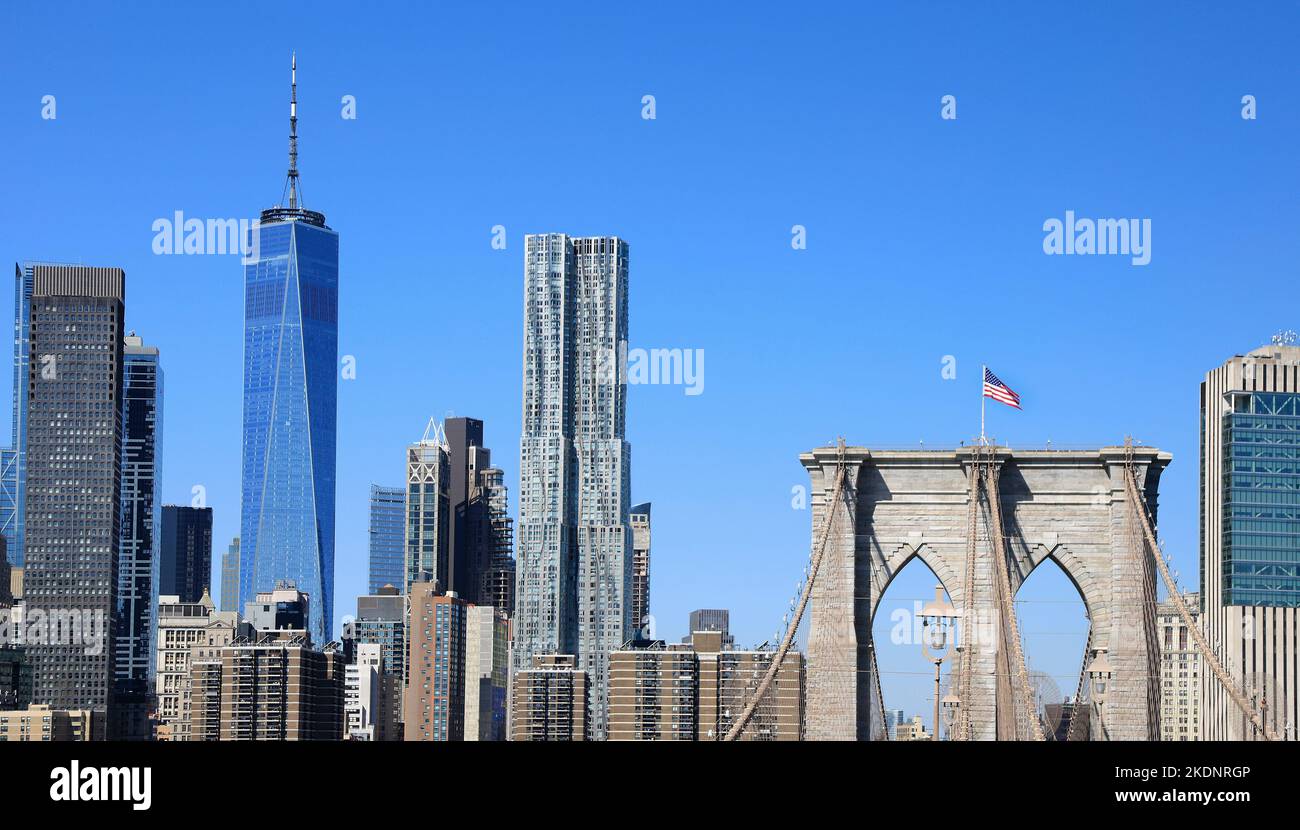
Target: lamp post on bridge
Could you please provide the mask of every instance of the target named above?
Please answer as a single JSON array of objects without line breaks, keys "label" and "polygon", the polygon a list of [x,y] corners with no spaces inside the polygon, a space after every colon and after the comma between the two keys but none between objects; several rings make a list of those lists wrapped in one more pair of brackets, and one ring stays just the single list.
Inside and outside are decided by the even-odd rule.
[{"label": "lamp post on bridge", "polygon": [[[935,664],[934,708],[933,727],[935,741],[939,740],[941,664],[951,650],[955,641],[955,623],[958,615],[956,609],[944,599],[943,585],[936,585],[934,601],[921,610],[923,626],[922,642],[923,654]],[[950,711],[955,713],[955,708]]]},{"label": "lamp post on bridge", "polygon": [[1105,738],[1104,705],[1108,696],[1110,683],[1114,674],[1106,655],[1107,648],[1099,648],[1095,650],[1095,655],[1087,670],[1092,683],[1092,698],[1097,705],[1099,734]]}]

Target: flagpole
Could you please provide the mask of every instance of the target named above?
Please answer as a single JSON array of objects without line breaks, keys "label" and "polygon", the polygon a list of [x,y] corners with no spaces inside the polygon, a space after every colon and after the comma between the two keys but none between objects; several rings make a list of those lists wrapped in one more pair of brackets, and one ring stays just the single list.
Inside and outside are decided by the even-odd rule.
[{"label": "flagpole", "polygon": [[984,382],[986,375],[986,365],[982,364],[980,377],[981,391],[981,423],[980,444],[984,446],[987,442],[985,436],[985,407]]}]

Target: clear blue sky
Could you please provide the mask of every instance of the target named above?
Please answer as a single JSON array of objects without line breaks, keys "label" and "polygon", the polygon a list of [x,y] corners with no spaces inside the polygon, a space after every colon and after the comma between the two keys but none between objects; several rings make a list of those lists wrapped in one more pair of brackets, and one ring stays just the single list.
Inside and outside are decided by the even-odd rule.
[{"label": "clear blue sky", "polygon": [[[978,365],[986,361],[1025,399],[1025,411],[991,410],[990,432],[1013,445],[1117,443],[1128,433],[1175,455],[1162,487],[1161,529],[1190,588],[1196,580],[1197,385],[1206,370],[1298,323],[1294,306],[1300,94],[1293,63],[1297,15],[1294,3],[1158,3],[1069,10],[1033,4],[897,4],[903,11],[824,4],[660,4],[624,11],[606,4],[316,5],[130,3],[108,8],[25,3],[0,6],[0,118],[0,257],[121,266],[128,272],[128,325],[161,349],[167,377],[164,490],[167,501],[188,503],[192,485],[203,484],[215,513],[217,553],[238,530],[242,269],[231,256],[153,256],[151,222],[163,216],[250,217],[279,199],[285,173],[288,52],[299,51],[301,160],[305,198],[341,233],[340,354],[356,356],[358,379],[340,382],[336,602],[340,617],[365,586],[368,484],[401,482],[403,446],[448,412],[485,419],[488,443],[517,497],[523,233],[619,234],[631,243],[631,346],[704,349],[706,393],[688,398],[679,387],[633,386],[629,404],[634,500],[654,502],[653,605],[661,636],[681,636],[691,607],[728,607],[741,642],[761,642],[776,628],[808,552],[809,512],[790,509],[791,488],[806,482],[796,455],[840,435],[862,445],[952,445],[978,432]],[[1043,220],[1065,214],[1152,219],[1152,264],[1135,268],[1123,257],[1048,257],[1042,252]],[[1030,641],[1033,659],[1075,672],[1079,651]],[[924,692],[886,684],[891,705],[925,709]],[[1044,632],[1079,626],[1072,610],[1042,620]],[[940,120],[940,97],[957,96],[958,120]],[[791,250],[791,225],[807,226],[808,250]],[[1258,120],[1240,118],[1242,95],[1258,97]],[[657,120],[640,118],[642,95],[657,96]],[[958,358],[957,380],[941,380],[942,356]],[[356,96],[357,120],[340,118],[342,95]],[[495,224],[509,230],[505,252],[489,246]],[[57,96],[57,120],[40,118],[45,94]]]}]

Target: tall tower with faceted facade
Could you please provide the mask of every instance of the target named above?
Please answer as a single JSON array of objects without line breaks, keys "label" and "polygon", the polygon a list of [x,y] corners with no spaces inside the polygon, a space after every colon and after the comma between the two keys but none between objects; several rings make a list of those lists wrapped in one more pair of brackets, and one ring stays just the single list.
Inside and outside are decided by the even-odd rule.
[{"label": "tall tower with faceted facade", "polygon": [[287,203],[263,211],[245,262],[245,309],[240,593],[243,602],[251,601],[257,591],[271,591],[279,580],[289,580],[310,597],[310,632],[316,642],[328,643],[332,626],[334,569],[337,364],[338,234],[326,225],[324,214],[301,207],[297,161],[295,60],[291,106],[290,166],[286,185]]},{"label": "tall tower with faceted facade", "polygon": [[529,669],[536,654],[573,653],[591,681],[592,737],[604,738],[607,715],[608,658],[631,634],[632,536],[629,520],[630,447],[625,440],[626,382],[624,362],[628,323],[628,245],[616,237],[573,238],[563,234],[528,235],[525,242],[524,387],[516,598],[515,669]]}]

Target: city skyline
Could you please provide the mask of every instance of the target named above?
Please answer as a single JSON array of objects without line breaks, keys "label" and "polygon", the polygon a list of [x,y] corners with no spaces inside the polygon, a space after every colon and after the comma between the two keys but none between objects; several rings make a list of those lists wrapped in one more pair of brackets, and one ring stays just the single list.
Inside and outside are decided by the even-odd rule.
[{"label": "city skyline", "polygon": [[[836,78],[840,57],[812,54],[811,40],[829,24],[817,17],[795,25],[791,56],[759,68],[728,44],[722,53],[750,69],[754,87],[712,79],[690,86],[687,59],[656,76],[631,57],[593,81],[603,132],[570,150],[537,127],[518,140],[498,137],[543,112],[530,93],[574,75],[585,63],[557,57],[529,80],[509,61],[458,73],[400,118],[401,89],[385,85],[420,63],[396,53],[363,70],[331,57],[330,35],[311,21],[302,28],[304,162],[313,205],[327,206],[345,238],[340,250],[340,357],[355,357],[355,381],[336,374],[339,401],[338,546],[333,629],[365,590],[368,486],[401,481],[403,448],[429,417],[466,414],[490,424],[508,485],[518,484],[520,309],[524,234],[554,231],[616,234],[634,246],[633,346],[701,348],[711,353],[708,393],[692,398],[673,386],[630,388],[628,439],[637,449],[632,495],[655,499],[654,613],[660,637],[676,638],[691,607],[730,607],[738,643],[757,644],[775,629],[807,554],[810,514],[789,506],[806,480],[796,456],[842,432],[854,444],[951,446],[973,435],[976,367],[987,361],[1024,396],[1026,412],[990,412],[990,432],[1017,446],[1117,444],[1129,433],[1175,456],[1162,488],[1161,530],[1189,590],[1196,589],[1196,390],[1205,372],[1295,323],[1285,307],[1227,319],[1201,299],[1237,273],[1285,281],[1296,252],[1287,208],[1297,185],[1288,138],[1296,134],[1291,95],[1244,69],[1211,78],[1186,59],[1151,80],[1164,94],[1118,104],[1108,97],[1139,64],[1122,56],[1101,71],[1105,94],[1085,88],[1059,99],[1045,80],[1008,77],[981,57],[972,75],[959,77],[955,58],[911,40],[937,66],[900,81],[880,80],[872,116],[863,115],[857,80],[814,84],[794,55]],[[37,60],[15,70],[28,97],[6,103],[16,148],[59,187],[78,179],[88,191],[80,206],[46,201],[35,174],[6,163],[17,190],[36,192],[32,215],[65,215],[86,233],[51,232],[8,206],[0,208],[0,246],[12,260],[72,259],[124,268],[133,282],[127,320],[167,356],[169,399],[167,440],[163,502],[187,504],[203,486],[220,541],[240,534],[237,413],[240,343],[227,332],[241,316],[236,257],[153,257],[151,222],[181,209],[198,216],[242,216],[272,200],[281,172],[284,64],[292,45],[255,31],[252,67],[230,67],[241,139],[213,97],[184,98],[182,81],[164,78],[161,90],[186,124],[214,132],[180,151],[155,144],[132,152],[123,136],[163,128],[149,96],[122,76],[174,59],[174,47],[108,61],[102,79]],[[1041,224],[1073,207],[1083,215],[1150,215],[1156,228],[1152,263],[1043,256]],[[450,351],[472,331],[486,353],[473,367],[433,366],[410,355],[398,334],[403,299],[427,292],[462,307],[478,293],[475,319],[423,334],[436,351]],[[105,126],[123,167],[143,179],[112,217],[86,206],[110,203],[105,187],[73,153]],[[588,152],[612,164],[624,153],[638,193],[600,202],[612,174],[599,172],[560,201],[543,199]],[[425,185],[417,197],[398,187],[383,158],[404,118],[432,145],[401,171]],[[970,324],[969,279],[985,283],[1007,319],[1043,322],[996,332]],[[479,93],[524,78],[502,114],[457,96],[456,81]],[[1275,34],[1231,18],[1258,38],[1246,65],[1260,71],[1282,60]],[[740,465],[725,491],[682,470]],[[918,148],[877,135],[878,105]],[[544,20],[523,11],[501,36],[521,39]],[[814,136],[843,160],[838,167],[799,151]],[[67,60],[90,33],[74,24],[55,53]],[[441,253],[436,261],[386,248],[395,237]],[[1237,113],[1246,92],[1264,101],[1258,123],[1244,122]],[[42,123],[37,104],[46,91],[59,96],[59,119]],[[961,102],[956,124],[939,121],[940,97],[951,92]],[[905,159],[914,172],[892,176],[873,155]],[[1080,161],[1111,171],[1104,183],[1067,167]],[[700,230],[731,241],[725,256],[698,241]],[[921,327],[883,318],[907,308],[926,319]],[[1040,314],[1070,306],[1106,308],[1100,320],[1085,313]],[[338,117],[344,94],[357,97],[356,122]],[[644,94],[657,95],[658,119],[640,118]],[[808,228],[807,250],[789,247],[794,224]],[[549,157],[565,176],[528,169]],[[224,182],[205,172],[214,161],[232,170]],[[504,252],[490,245],[497,224],[506,227]],[[988,142],[1005,139],[1009,147],[987,162]],[[1178,23],[1170,36],[1183,45],[1195,32]],[[623,17],[619,31],[630,40],[641,22]],[[945,356],[955,357],[956,380],[941,376]],[[434,65],[472,52],[474,37]],[[726,31],[724,22],[707,17],[704,33]],[[1247,226],[1252,245],[1236,244],[1234,231]],[[41,12],[23,12],[22,23],[40,27]],[[741,30],[765,44],[778,45],[773,35]],[[700,185],[688,179],[715,165]]]}]

